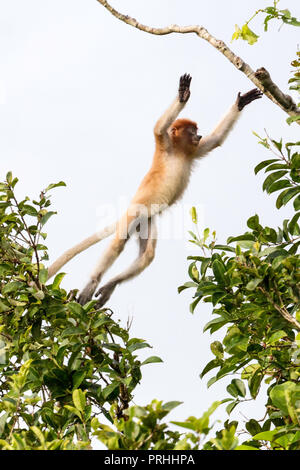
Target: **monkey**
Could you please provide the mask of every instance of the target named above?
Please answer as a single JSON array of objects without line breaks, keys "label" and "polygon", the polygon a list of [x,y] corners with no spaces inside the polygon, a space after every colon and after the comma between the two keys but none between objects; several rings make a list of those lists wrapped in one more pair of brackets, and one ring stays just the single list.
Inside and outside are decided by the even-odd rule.
[{"label": "monkey", "polygon": [[[154,260],[157,235],[155,222],[156,216],[166,208],[174,204],[182,195],[188,184],[194,162],[202,158],[217,147],[221,146],[241,114],[244,107],[253,101],[261,98],[263,94],[259,89],[255,88],[244,94],[239,92],[235,101],[229,110],[210,134],[204,137],[198,134],[198,125],[193,121],[177,117],[184,108],[190,97],[190,86],[192,78],[189,74],[185,74],[180,77],[177,97],[157,122],[154,128],[155,150],[152,165],[142,181],[125,214],[115,223],[86,239],[74,247],[68,250],[49,267],[48,278],[52,277],[63,265],[83,250],[114,233],[114,237],[93,271],[87,284],[81,292],[78,299],[80,304],[85,305],[93,296],[100,297],[96,304],[97,308],[101,308],[109,299],[117,285],[138,275]],[[139,251],[138,257],[128,269],[116,276],[97,290],[103,275],[111,266],[123,250],[128,239],[138,231]]]}]

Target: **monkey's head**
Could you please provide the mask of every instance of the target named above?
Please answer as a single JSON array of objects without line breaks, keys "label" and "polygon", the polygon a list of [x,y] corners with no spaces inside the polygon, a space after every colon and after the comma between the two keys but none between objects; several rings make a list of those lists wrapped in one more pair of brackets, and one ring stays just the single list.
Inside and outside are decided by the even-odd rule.
[{"label": "monkey's head", "polygon": [[193,153],[197,148],[200,140],[202,136],[198,135],[197,132],[198,128],[196,123],[190,120],[186,119],[178,119],[172,124],[171,131],[171,137],[173,142],[175,146],[186,153]]}]

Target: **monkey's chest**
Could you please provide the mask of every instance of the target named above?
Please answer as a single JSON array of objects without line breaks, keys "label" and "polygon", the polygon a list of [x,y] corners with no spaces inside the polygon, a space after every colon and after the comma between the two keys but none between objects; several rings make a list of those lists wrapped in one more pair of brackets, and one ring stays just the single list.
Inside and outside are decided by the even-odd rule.
[{"label": "monkey's chest", "polygon": [[165,202],[170,205],[177,201],[182,195],[188,184],[190,176],[191,170],[191,164],[184,159],[180,157],[174,156],[170,156],[166,159],[165,166],[163,176],[163,190]]}]

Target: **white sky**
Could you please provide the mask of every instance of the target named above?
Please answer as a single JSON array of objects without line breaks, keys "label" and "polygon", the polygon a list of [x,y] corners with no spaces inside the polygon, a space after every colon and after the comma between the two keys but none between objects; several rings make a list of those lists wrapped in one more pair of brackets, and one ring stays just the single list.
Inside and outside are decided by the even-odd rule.
[{"label": "white sky", "polygon": [[[65,180],[67,187],[53,190],[53,207],[59,213],[49,221],[47,242],[52,261],[67,248],[95,231],[103,222],[99,216],[104,204],[119,205],[120,200],[128,200],[134,193],[141,179],[150,166],[154,145],[152,130],[156,120],[175,97],[179,76],[186,72],[192,74],[191,98],[182,115],[198,122],[201,135],[207,133],[235,99],[237,92],[252,89],[253,84],[207,43],[193,35],[151,36],[119,22],[94,0],[10,1],[0,0],[0,150],[2,156],[1,179],[9,169],[19,178],[18,194],[34,197],[50,183]],[[193,317],[189,312],[192,290],[177,294],[177,287],[188,280],[186,256],[190,253],[197,255],[198,251],[181,238],[176,240],[159,240],[156,259],[141,276],[117,288],[109,304],[124,327],[129,316],[134,318],[130,335],[146,339],[154,348],[148,352],[143,351],[140,356],[159,355],[165,364],[145,365],[142,383],[136,390],[134,402],[143,405],[156,398],[166,401],[179,400],[185,402],[170,415],[170,419],[183,419],[191,414],[200,416],[214,400],[225,398],[229,377],[206,391],[207,378],[200,382],[199,373],[212,356],[209,349],[210,336],[201,332],[203,327],[211,318],[211,305],[199,305]],[[246,219],[258,212],[264,225],[275,226],[291,214],[291,207],[278,212],[274,206],[275,196],[267,197],[261,190],[263,176],[254,177],[253,168],[260,161],[271,157],[257,142],[251,131],[263,134],[264,127],[274,139],[299,140],[299,127],[285,124],[286,115],[265,97],[247,107],[237,126],[224,145],[198,164],[176,215],[184,208],[186,216],[191,205],[201,205],[204,215],[202,228],[209,227],[217,232],[219,242],[224,243],[228,235],[237,235],[246,231]],[[112,6],[152,26],[199,24],[229,44],[233,50],[254,68],[265,66],[276,83],[285,91],[299,39],[299,29],[286,26],[278,33],[279,24],[275,22],[266,36],[262,31],[262,17],[251,26],[262,34],[262,39],[253,47],[241,42],[230,43],[235,23],[242,25],[256,9],[271,4],[270,0],[233,1],[165,0],[112,0]],[[106,242],[102,242],[65,266],[64,288],[82,287],[95,263],[106,246]],[[134,259],[137,248],[132,242],[106,277],[105,281]],[[282,1],[282,8],[289,7],[295,16],[300,17],[299,0]],[[259,404],[247,404],[245,414],[260,413]],[[215,415],[225,419],[225,413],[221,411]],[[242,418],[238,412],[231,417]]]}]

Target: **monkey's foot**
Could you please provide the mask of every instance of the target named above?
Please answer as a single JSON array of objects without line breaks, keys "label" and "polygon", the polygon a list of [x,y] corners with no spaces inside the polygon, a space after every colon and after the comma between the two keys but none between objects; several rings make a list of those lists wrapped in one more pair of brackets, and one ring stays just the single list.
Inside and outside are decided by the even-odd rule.
[{"label": "monkey's foot", "polygon": [[96,280],[92,280],[88,282],[88,283],[85,287],[81,292],[79,296],[78,301],[81,305],[85,305],[87,302],[91,300],[95,291],[97,287],[98,283]]},{"label": "monkey's foot", "polygon": [[117,284],[117,282],[109,282],[106,284],[97,291],[95,295],[96,295],[97,298],[100,294],[101,295],[100,299],[98,301],[95,305],[95,308],[100,308],[108,301],[112,294]]}]

